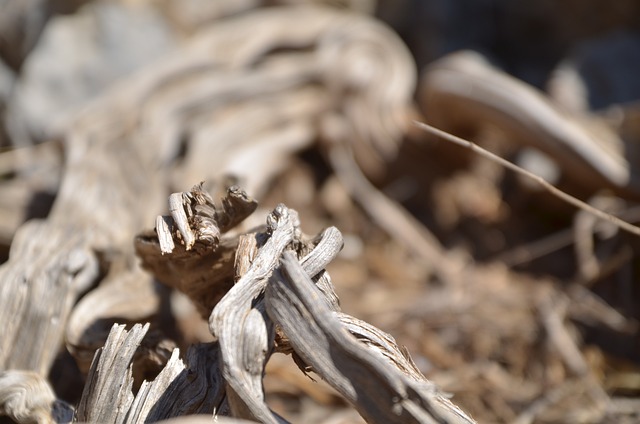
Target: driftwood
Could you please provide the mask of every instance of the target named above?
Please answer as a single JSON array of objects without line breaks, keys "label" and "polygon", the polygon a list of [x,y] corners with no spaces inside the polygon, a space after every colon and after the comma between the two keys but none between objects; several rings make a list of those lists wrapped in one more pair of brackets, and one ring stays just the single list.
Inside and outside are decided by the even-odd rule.
[{"label": "driftwood", "polygon": [[503,131],[509,142],[531,146],[549,155],[561,170],[575,183],[592,188],[608,187],[626,195],[637,196],[640,192],[638,178],[624,154],[626,147],[621,135],[603,120],[594,115],[565,111],[540,92],[492,66],[480,54],[472,52],[458,52],[432,64],[426,69],[420,91],[420,100],[431,124],[448,132],[473,124],[479,129],[485,129],[490,125]]},{"label": "driftwood", "polygon": [[[64,138],[65,169],[56,200],[47,220],[24,224],[16,233],[8,262],[0,268],[0,319],[7,323],[0,344],[0,369],[28,369],[46,376],[66,333],[66,345],[82,370],[88,372],[87,383],[77,411],[78,421],[137,422],[205,412],[271,422],[284,421],[265,404],[262,383],[265,364],[273,352],[289,352],[303,369],[313,369],[342,392],[371,422],[386,422],[388,418],[369,406],[393,392],[399,404],[387,413],[413,417],[419,421],[472,422],[426,383],[415,384],[398,375],[415,368],[391,339],[353,319],[339,315],[338,300],[325,267],[343,245],[339,230],[330,227],[317,237],[308,239],[301,234],[296,212],[281,204],[272,212],[265,226],[239,236],[230,230],[255,209],[255,202],[234,187],[218,206],[201,186],[169,197],[169,216],[156,218],[156,232],[140,234],[132,247],[131,238],[154,219],[169,186],[204,177],[237,173],[253,193],[260,193],[290,154],[332,134],[337,126],[356,154],[366,152],[370,171],[381,159],[394,154],[398,137],[402,133],[415,79],[411,58],[402,44],[389,30],[366,18],[309,6],[269,10],[231,20],[197,36],[184,50],[126,80],[54,130]],[[324,369],[287,334],[288,322],[279,314],[282,306],[270,305],[264,294],[286,251],[293,251],[304,272],[317,284],[319,304],[340,316],[354,336],[347,335],[335,342],[373,347],[384,354],[381,358],[365,354],[367,366],[380,370],[379,385],[369,389],[358,399],[338,381],[353,378],[348,361],[337,368],[347,367],[342,378]],[[130,332],[112,322],[149,322],[162,301],[153,281],[134,259],[134,248],[158,280],[189,295],[209,322],[216,344],[193,348],[182,363],[178,352],[152,327],[133,327]],[[150,362],[162,370],[152,382],[141,382],[142,369]],[[179,158],[185,133],[189,139],[180,168],[165,173]],[[95,286],[70,312],[80,293]]]},{"label": "driftwood", "polygon": [[98,350],[94,359],[77,413],[77,420],[89,422],[113,422],[124,423],[153,422],[172,417],[211,412],[222,403],[224,394],[222,378],[216,364],[216,345],[206,345],[194,346],[187,354],[187,365],[179,357],[179,351],[175,350],[161,373],[151,382],[143,382],[135,397],[132,391],[133,382],[132,367],[134,355],[148,329],[148,325],[144,326],[137,325],[127,332],[122,325],[114,325],[105,346]]},{"label": "driftwood", "polygon": [[[209,392],[218,393],[199,403],[201,410],[196,412],[223,413],[227,401],[230,415],[265,422],[286,422],[265,405],[262,381],[265,365],[274,349],[293,353],[305,370],[313,370],[346,397],[369,422],[473,422],[422,376],[404,350],[400,349],[392,338],[374,327],[341,313],[324,268],[335,257],[342,245],[340,233],[334,229],[326,230],[316,243],[304,242],[296,212],[280,204],[268,217],[265,231],[241,236],[235,262],[237,281],[218,303],[214,304],[209,321],[211,332],[218,339],[209,353],[210,360],[220,359],[208,365],[219,374],[208,381]],[[132,380],[130,368],[132,357],[131,347],[140,343],[142,326],[127,336],[122,327],[114,327],[106,347],[95,358],[79,411],[80,419],[99,419],[104,422],[132,422],[130,416],[142,421],[169,385],[181,387],[172,380],[179,371],[172,370],[177,360],[177,352],[153,383],[144,383],[135,400],[131,392]],[[182,245],[185,250],[174,257],[169,252],[163,258],[174,265],[176,274],[181,271],[195,273],[184,260],[185,252],[201,257],[194,243],[186,234],[210,234],[213,229],[221,227],[214,219],[206,221],[191,219],[170,232],[175,247]],[[162,280],[163,276],[158,267],[159,257],[148,249],[151,244],[146,235],[143,250],[139,250],[145,264]],[[190,293],[189,284],[205,286],[216,292],[220,290],[220,279],[190,278],[180,289]],[[119,415],[102,416],[106,400],[96,398],[94,392],[117,400]],[[183,212],[171,211],[178,218],[195,203],[193,193],[202,189],[198,186],[180,196],[193,202],[179,205]],[[108,375],[99,371],[116,358],[120,371]],[[190,397],[192,385],[172,392],[172,398]],[[180,414],[172,411],[153,418],[166,418]],[[208,246],[212,251],[222,244],[217,243]],[[202,275],[208,275],[208,269],[200,268]],[[161,246],[158,240],[154,245],[161,253]]]},{"label": "driftwood", "polygon": [[[2,299],[12,299],[0,316],[11,323],[2,340],[1,367],[32,369],[43,375],[48,371],[66,325],[66,344],[82,370],[89,373],[77,414],[79,421],[122,422],[154,421],[194,413],[229,415],[267,422],[283,422],[264,402],[262,381],[265,365],[273,352],[289,352],[304,370],[314,369],[329,382],[336,379],[306,360],[276,316],[278,307],[268,303],[263,294],[286,250],[292,250],[321,293],[320,304],[339,315],[338,300],[325,267],[341,248],[342,239],[338,229],[330,228],[311,240],[301,235],[296,212],[281,204],[269,217],[266,226],[240,236],[230,231],[257,207],[246,194],[232,186],[218,206],[201,186],[169,197],[169,215],[156,218],[156,233],[142,233],[135,241],[135,250],[158,280],[188,295],[208,319],[217,343],[191,348],[183,362],[152,326],[133,327],[129,333],[112,322],[145,322],[159,311],[161,300],[153,282],[132,258],[131,238],[157,211],[166,186],[198,177],[236,173],[254,193],[260,193],[275,171],[283,167],[288,154],[330,136],[337,123],[355,151],[374,159],[394,154],[397,138],[407,124],[404,115],[416,80],[408,53],[389,31],[365,18],[310,6],[272,10],[231,20],[197,36],[186,49],[123,83],[54,130],[63,135],[67,160],[59,194],[47,221],[25,225],[17,231],[9,262],[0,269]],[[453,422],[424,402],[428,398],[454,411],[456,407],[429,386],[415,386],[396,376],[400,371],[383,372],[377,387],[362,400],[343,392],[373,422],[387,422],[387,417],[363,405],[395,392],[401,405],[387,413],[409,414],[427,423],[430,419]],[[385,353],[375,364],[369,356],[368,367],[413,369],[394,341],[357,321],[343,316],[353,334]],[[162,175],[159,170],[176,159],[183,134],[191,134],[181,168],[171,175]],[[152,382],[140,382],[141,371],[150,361],[162,370]],[[97,286],[69,313],[79,294],[97,282]],[[375,74],[362,73],[362,63],[378,63]],[[55,310],[35,311],[38,300]],[[18,323],[29,325],[30,332],[23,332]],[[27,262],[34,254],[44,262]],[[348,343],[358,343],[356,337],[348,336]],[[337,368],[352,367],[348,361]],[[351,49],[360,43],[368,48]],[[40,355],[22,355],[26,350]]]},{"label": "driftwood", "polygon": [[[272,9],[230,20],[200,34],[182,51],[127,80],[55,129],[64,137],[65,172],[54,206],[46,222],[24,226],[16,234],[9,261],[0,268],[2,313],[5,321],[29,326],[29,333],[12,323],[6,328],[0,349],[0,369],[19,367],[46,373],[59,346],[70,310],[79,293],[97,280],[99,262],[113,276],[102,283],[118,283],[118,267],[124,275],[138,273],[132,257],[131,238],[159,209],[169,178],[178,186],[198,178],[238,172],[252,193],[260,193],[273,174],[286,165],[283,157],[312,143],[330,122],[319,118],[344,113],[356,145],[385,154],[393,151],[397,137],[404,127],[403,113],[411,97],[415,76],[410,56],[403,45],[389,30],[367,18],[314,7]],[[182,167],[171,178],[157,171],[175,160],[180,148],[180,134],[191,134]],[[49,293],[51,311],[35,310],[43,292]],[[69,329],[70,344],[83,344],[78,340],[84,329]],[[359,74],[363,62],[374,64],[375,74]],[[94,310],[86,305],[98,296],[89,296],[78,306],[86,311]],[[118,311],[112,314],[145,318],[133,311]],[[87,323],[106,318],[104,314],[83,317]],[[291,48],[291,37],[298,41],[288,54],[278,52],[281,47]],[[40,261],[33,263],[29,252],[39,252]],[[371,49],[351,49],[359,43],[376,47]],[[105,293],[120,291],[101,287]]]},{"label": "driftwood", "polygon": [[56,398],[47,381],[36,372],[13,370],[0,373],[0,415],[6,415],[18,423],[40,423],[45,422],[68,423],[72,422],[74,414],[73,407]]}]

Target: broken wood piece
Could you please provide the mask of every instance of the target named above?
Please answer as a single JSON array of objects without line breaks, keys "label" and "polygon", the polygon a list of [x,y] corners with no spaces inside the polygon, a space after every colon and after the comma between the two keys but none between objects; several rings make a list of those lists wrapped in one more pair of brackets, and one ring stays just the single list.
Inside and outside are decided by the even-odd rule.
[{"label": "broken wood piece", "polygon": [[179,350],[175,349],[165,367],[152,382],[143,381],[135,397],[132,391],[135,370],[132,370],[134,357],[149,327],[136,324],[128,332],[123,325],[114,325],[104,347],[96,353],[76,415],[79,421],[121,424],[128,423],[153,422],[183,415],[196,414],[213,414],[216,410],[224,414],[224,384],[218,363],[218,347],[216,343],[192,346],[187,353],[186,365],[179,357]]},{"label": "broken wood piece", "polygon": [[142,266],[153,274],[157,280],[186,294],[194,303],[203,317],[208,318],[213,308],[234,284],[234,261],[238,240],[235,236],[221,237],[251,214],[258,204],[236,185],[228,188],[220,206],[216,205],[210,195],[204,191],[201,182],[188,192],[171,194],[169,202],[173,217],[157,217],[155,233],[149,232],[138,235],[135,239],[135,251],[142,260]]},{"label": "broken wood piece", "polygon": [[170,253],[174,250],[175,246],[172,235],[173,228],[173,220],[168,216],[158,216],[156,219],[156,223],[155,227],[161,254],[165,254]]},{"label": "broken wood piece", "polygon": [[[158,216],[155,223],[161,225],[155,229],[159,239],[169,237],[167,233],[175,225],[177,229],[177,234],[170,234],[175,238],[174,245],[178,242],[184,246],[186,251],[190,251],[196,243],[201,244],[200,249],[216,250],[221,233],[227,232],[254,212],[258,203],[237,186],[228,187],[225,197],[222,199],[220,207],[216,205],[211,197],[203,188],[203,181],[188,192],[172,193],[169,198],[169,210],[173,219],[172,225],[167,224],[167,219]],[[169,250],[170,242],[162,240],[161,253],[170,253],[174,249]]]},{"label": "broken wood piece", "polygon": [[134,399],[132,391],[133,383],[131,364],[134,355],[144,336],[148,331],[149,325],[143,325],[136,324],[130,331],[126,331],[124,325],[114,325],[105,345],[96,352],[77,410],[77,420],[83,422],[118,423],[123,423]]},{"label": "broken wood piece", "polygon": [[179,357],[179,350],[175,349],[170,360],[158,376],[151,382],[144,382],[136,395],[127,418],[128,423],[152,422],[185,415],[200,414],[206,414],[210,417],[214,414],[227,414],[229,409],[224,407],[225,391],[225,385],[218,362],[218,345],[214,343],[195,345],[189,348],[184,363]]},{"label": "broken wood piece", "polygon": [[189,203],[185,193],[174,193],[169,196],[169,211],[173,219],[173,223],[177,226],[179,233],[182,237],[182,242],[184,245],[186,250],[189,251],[195,242],[195,236],[188,222],[190,217],[186,214],[189,209],[184,208]]}]

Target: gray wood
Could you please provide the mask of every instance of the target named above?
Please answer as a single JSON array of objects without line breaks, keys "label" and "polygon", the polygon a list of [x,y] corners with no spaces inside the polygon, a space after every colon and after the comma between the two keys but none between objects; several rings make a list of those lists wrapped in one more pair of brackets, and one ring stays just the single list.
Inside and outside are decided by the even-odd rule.
[{"label": "gray wood", "polygon": [[218,362],[219,353],[217,343],[194,345],[188,350],[184,364],[179,358],[179,352],[176,348],[172,357],[158,377],[150,383],[145,382],[137,395],[127,418],[128,423],[153,422],[174,417],[196,414],[206,414],[210,417],[214,414],[225,413],[224,403],[225,393],[224,389],[225,385]]},{"label": "gray wood", "polygon": [[226,411],[223,404],[225,383],[217,365],[218,347],[216,343],[196,345],[190,348],[186,357],[186,363],[181,359],[179,350],[175,349],[169,360],[158,376],[151,382],[143,381],[135,397],[132,390],[134,356],[150,326],[137,324],[127,332],[122,325],[114,325],[104,347],[98,350],[94,359],[77,412],[77,421],[108,423],[132,423],[153,422],[174,417],[195,414],[210,414]]},{"label": "gray wood", "polygon": [[[320,372],[327,371],[299,348],[300,338],[315,336],[314,327],[302,336],[284,320],[276,325],[272,320],[303,304],[295,297],[288,304],[264,298],[283,278],[271,278],[287,250],[313,289],[314,300],[332,317],[327,325],[343,322],[337,333],[354,333],[363,343],[333,335],[337,351],[364,354],[331,358],[339,366],[369,372],[375,377],[345,373],[342,379],[367,396],[349,398],[369,418],[378,411],[370,405],[376,394],[369,386],[384,382],[379,391],[400,394],[399,413],[429,422],[436,413],[425,392],[430,390],[408,358],[390,338],[359,321],[339,313],[339,302],[325,267],[342,248],[342,236],[332,227],[310,242],[300,233],[297,213],[281,204],[269,215],[266,226],[239,236],[226,233],[255,209],[255,202],[235,187],[230,188],[220,206],[200,186],[171,195],[167,215],[156,218],[156,232],[141,234],[131,246],[132,235],[154,222],[171,187],[181,187],[205,177],[217,177],[226,172],[240,173],[254,194],[263,191],[275,173],[287,167],[289,155],[320,139],[349,140],[363,157],[381,158],[395,152],[395,139],[407,125],[402,117],[412,97],[415,72],[411,57],[396,35],[367,18],[322,8],[302,7],[267,10],[224,22],[198,36],[180,52],[126,80],[61,126],[65,150],[65,172],[55,204],[47,221],[27,224],[18,231],[9,262],[0,268],[0,321],[7,323],[0,345],[0,369],[23,367],[45,376],[60,345],[67,319],[79,294],[95,283],[100,284],[77,304],[67,328],[68,345],[84,369],[92,351],[106,339],[106,345],[95,354],[76,416],[80,421],[114,423],[153,421],[193,413],[231,415],[267,422],[285,422],[265,404],[262,380],[266,363],[274,349],[290,352]],[[133,259],[134,246],[145,268],[165,284],[189,295],[208,322],[218,343],[193,347],[183,360],[175,350],[156,379],[143,383],[136,397],[131,390],[137,370],[136,357],[148,354],[149,326],[114,326],[108,333],[99,321],[122,316],[127,322],[144,320],[159,306],[148,277]],[[179,169],[172,169],[181,146],[181,134],[190,135]],[[360,73],[360,63],[380,63],[375,73]],[[109,275],[98,283],[98,263],[108,268]],[[392,412],[376,416],[381,423]]]},{"label": "gray wood", "polygon": [[248,270],[218,304],[214,308],[209,319],[210,332],[219,340],[223,374],[233,394],[231,404],[234,415],[245,418],[255,419],[261,422],[278,423],[278,419],[269,409],[264,402],[264,395],[262,387],[262,374],[270,352],[275,330],[272,323],[263,310],[252,304],[262,294],[272,271],[278,264],[278,260],[282,252],[299,234],[297,213],[280,203],[267,218],[268,240],[259,249]]},{"label": "gray wood", "polygon": [[[415,374],[410,378],[396,367],[396,361],[389,361],[386,357],[398,355],[391,349],[385,349],[382,356],[379,350],[370,350],[349,333],[332,310],[319,300],[321,294],[292,254],[285,252],[280,271],[274,274],[266,291],[266,302],[269,315],[282,327],[295,351],[317,373],[351,402],[368,422],[377,423],[400,422],[431,423],[474,423],[472,419],[466,415],[424,378],[417,379]],[[378,347],[387,345],[390,338],[382,342],[378,339]],[[360,338],[365,337],[366,331],[359,331]],[[398,362],[407,362],[403,354]]]},{"label": "gray wood", "polygon": [[126,415],[134,400],[132,391],[133,379],[131,365],[135,352],[149,328],[148,324],[144,326],[137,324],[130,331],[126,331],[124,325],[114,325],[104,347],[97,351],[93,361],[77,411],[77,420],[83,422],[116,423],[124,422]]},{"label": "gray wood", "polygon": [[6,415],[18,424],[45,423],[72,423],[74,413],[73,407],[57,399],[53,391],[46,380],[36,372],[30,371],[11,370],[11,371],[0,372],[0,415]]},{"label": "gray wood", "polygon": [[430,111],[429,122],[444,130],[452,130],[462,121],[477,123],[481,127],[489,125],[502,129],[510,141],[532,146],[548,154],[566,175],[575,181],[594,190],[607,187],[636,197],[640,191],[639,177],[624,156],[625,142],[604,120],[593,114],[572,113],[562,109],[549,100],[543,93],[492,66],[486,58],[475,52],[465,51],[453,54],[433,63],[425,72],[419,97],[424,109]]},{"label": "gray wood", "polygon": [[[196,347],[189,351],[185,365],[176,349],[165,367],[152,382],[143,382],[136,397],[131,392],[133,355],[148,327],[134,326],[129,334],[120,325],[113,328],[105,347],[96,354],[78,412],[79,419],[118,423],[148,422],[195,413],[213,413],[272,423],[286,423],[284,419],[271,411],[265,402],[262,381],[267,361],[274,350],[289,353],[304,371],[313,370],[346,397],[369,422],[474,423],[419,372],[405,349],[398,346],[392,337],[373,326],[341,312],[333,287],[325,269],[342,248],[342,236],[336,228],[329,228],[308,242],[300,232],[298,214],[281,203],[268,215],[266,231],[244,234],[238,238],[233,267],[236,282],[213,308],[209,321],[210,329],[218,343]],[[158,240],[153,244],[158,262],[176,265],[177,272],[184,271],[185,258],[192,256],[202,258],[204,248],[187,250],[179,229],[171,233],[176,249],[183,249],[180,256],[161,253]],[[211,221],[200,221],[200,229],[192,234],[207,234],[207,225],[217,226],[214,216]],[[222,245],[209,242],[209,248],[214,251]],[[108,405],[118,405],[117,411],[104,409]],[[195,227],[192,221],[186,223],[191,228]],[[203,285],[213,282],[204,278]]]},{"label": "gray wood", "polygon": [[234,259],[238,240],[237,236],[222,237],[229,231],[253,212],[257,206],[257,202],[236,186],[229,187],[219,205],[216,205],[210,195],[202,189],[202,183],[193,187],[190,191],[172,194],[169,199],[169,206],[172,216],[157,216],[155,232],[149,232],[138,235],[135,239],[136,252],[142,260],[142,266],[149,271],[161,282],[186,294],[198,308],[203,317],[208,318],[213,308],[232,287],[234,275]]}]

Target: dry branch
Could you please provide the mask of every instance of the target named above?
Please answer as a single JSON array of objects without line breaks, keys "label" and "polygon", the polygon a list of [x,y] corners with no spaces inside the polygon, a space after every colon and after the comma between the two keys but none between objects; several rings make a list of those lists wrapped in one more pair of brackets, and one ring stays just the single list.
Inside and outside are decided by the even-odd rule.
[{"label": "dry branch", "polygon": [[[408,356],[389,336],[363,322],[339,313],[339,302],[325,268],[343,246],[338,229],[330,228],[309,242],[299,233],[296,212],[280,205],[270,216],[267,227],[239,237],[225,233],[255,209],[255,202],[233,188],[219,207],[201,187],[170,196],[169,216],[156,219],[156,232],[139,236],[134,245],[145,266],[162,282],[187,294],[209,320],[218,344],[198,346],[187,353],[186,365],[175,350],[159,375],[133,395],[139,353],[149,326],[106,328],[112,321],[143,322],[159,309],[159,301],[149,276],[143,274],[132,256],[131,236],[152,221],[169,186],[183,186],[185,181],[234,172],[246,179],[252,193],[262,193],[275,172],[283,169],[290,154],[331,133],[336,122],[343,132],[340,143],[352,142],[357,157],[389,158],[395,151],[397,141],[403,130],[416,76],[411,58],[397,36],[368,18],[320,8],[303,7],[268,10],[232,19],[198,35],[184,50],[124,81],[69,120],[61,129],[65,145],[65,173],[55,205],[47,221],[29,224],[18,231],[9,262],[0,268],[0,317],[8,324],[0,348],[0,369],[22,367],[46,374],[59,346],[74,301],[106,270],[107,277],[77,305],[67,328],[67,343],[84,370],[92,353],[106,338],[107,344],[95,354],[77,414],[79,421],[114,423],[162,419],[190,413],[231,414],[267,422],[284,421],[266,406],[262,384],[265,364],[274,350],[293,352],[330,382],[333,377],[294,344],[288,325],[275,326],[265,308],[275,317],[299,303],[265,305],[265,294],[285,251],[294,251],[293,260],[313,292],[342,355],[335,366],[346,372],[340,380],[353,379],[343,392],[372,423],[405,416],[420,422],[472,422],[424,380]],[[177,160],[186,137],[185,156],[175,173],[166,172]],[[371,372],[379,386],[353,370]]]},{"label": "dry branch", "polygon": [[[416,380],[414,375],[410,379],[377,351],[369,350],[349,334],[331,310],[319,299],[321,295],[295,258],[290,253],[285,253],[280,272],[275,273],[268,286],[266,295],[268,312],[283,329],[295,351],[318,374],[354,404],[363,417],[369,422],[463,423],[474,422],[440,393],[433,385],[424,378]],[[384,353],[394,356],[390,348]]]},{"label": "dry branch", "polygon": [[618,191],[637,196],[639,192],[638,177],[623,154],[625,148],[624,142],[618,134],[594,116],[573,116],[555,105],[539,91],[495,68],[480,54],[468,51],[453,54],[434,63],[426,70],[420,92],[420,100],[432,124],[447,131],[455,131],[457,126],[473,126],[481,128],[491,125],[502,130],[510,141],[535,147],[548,154],[568,176],[577,182],[594,188],[609,187]]},{"label": "dry branch", "polygon": [[[4,321],[28,326],[28,332],[13,324],[7,327],[0,349],[0,370],[17,367],[47,372],[60,343],[70,309],[80,291],[94,281],[98,253],[108,268],[114,258],[131,266],[122,272],[134,274],[130,238],[156,214],[170,178],[180,187],[184,181],[232,172],[246,179],[252,193],[260,193],[273,175],[285,166],[288,155],[312,143],[323,130],[318,128],[319,116],[338,112],[361,149],[389,154],[405,125],[404,114],[410,101],[416,77],[410,55],[395,34],[369,18],[316,7],[273,8],[231,19],[195,37],[185,49],[126,80],[61,124],[56,135],[63,135],[66,162],[64,177],[48,221],[23,227],[16,237],[9,261],[0,268],[1,291],[0,308]],[[170,177],[162,173],[178,155],[184,133],[190,136],[181,170]],[[44,292],[57,302],[42,307],[53,309],[45,312],[32,309]],[[41,252],[36,266],[32,261],[32,251]],[[376,72],[360,73],[363,63]],[[35,246],[47,239],[46,247]],[[273,105],[290,105],[279,109]]]},{"label": "dry branch", "polygon": [[615,216],[598,209],[564,192],[552,185],[542,178],[484,149],[472,142],[453,135],[429,125],[423,123],[415,122],[422,129],[436,135],[446,140],[467,148],[503,166],[536,182],[546,190],[566,202],[601,219],[605,220],[634,235],[640,236],[640,228],[634,225],[628,223]]},{"label": "dry branch", "polygon": [[[217,304],[210,305],[213,309],[209,321],[211,333],[217,338],[220,351],[220,370],[225,382],[226,397],[232,416],[273,423],[284,422],[282,418],[273,413],[265,403],[262,381],[266,363],[274,349],[292,354],[304,371],[310,367],[347,397],[370,422],[387,422],[391,419],[410,419],[414,422],[474,422],[439,393],[419,372],[406,351],[398,347],[393,338],[370,325],[340,312],[338,301],[325,268],[342,247],[342,236],[336,228],[329,228],[313,241],[304,242],[299,229],[297,213],[280,204],[268,217],[266,231],[241,235],[234,253],[234,265],[237,281]],[[318,315],[290,316],[303,308],[296,297],[272,298],[275,285],[283,285],[281,271],[274,272],[284,254],[286,264],[295,263],[299,273],[304,273],[305,283],[313,286],[313,292],[307,292],[304,302],[312,302],[319,310]],[[186,250],[187,241],[183,234],[211,233],[206,227],[220,228],[215,218],[200,224],[199,231],[193,231],[194,224],[187,222],[170,235],[177,249],[185,244],[182,255],[161,254],[158,238],[155,243],[157,266],[163,262],[173,267],[176,275],[195,271],[185,268],[185,258],[206,255],[205,249]],[[199,277],[190,280],[217,293],[221,290],[218,278],[206,278],[208,272],[201,267]],[[314,325],[319,320],[324,320],[334,326],[332,335],[320,335]],[[336,356],[323,349],[330,345],[350,353]],[[215,251],[219,243],[208,244],[209,251]],[[318,343],[330,336],[332,342],[324,345]],[[187,292],[191,289],[186,285],[176,287]],[[178,193],[171,196],[184,199],[186,195]],[[336,332],[345,332],[343,337],[335,336]],[[301,348],[299,343],[307,343],[307,349]],[[323,360],[313,355],[328,355]],[[276,319],[277,328],[268,316]],[[346,330],[353,335],[345,339]],[[138,249],[144,256],[148,251]],[[147,246],[151,239],[144,239]]]},{"label": "dry branch", "polygon": [[233,394],[231,404],[232,410],[236,416],[253,419],[263,422],[278,422],[277,418],[271,413],[264,403],[261,382],[262,374],[269,355],[275,330],[272,323],[254,302],[258,299],[264,290],[268,279],[285,247],[294,242],[294,238],[299,236],[297,212],[288,210],[285,205],[279,205],[267,219],[269,238],[259,249],[248,270],[218,304],[214,308],[209,319],[210,332],[218,339],[220,345],[223,374]]},{"label": "dry branch", "polygon": [[135,352],[149,328],[148,324],[144,326],[137,325],[127,332],[124,325],[118,326],[114,325],[105,346],[97,351],[92,364],[77,412],[78,421],[85,422],[117,423],[124,422],[128,411],[134,399],[132,391],[133,383],[132,371],[130,366]]}]

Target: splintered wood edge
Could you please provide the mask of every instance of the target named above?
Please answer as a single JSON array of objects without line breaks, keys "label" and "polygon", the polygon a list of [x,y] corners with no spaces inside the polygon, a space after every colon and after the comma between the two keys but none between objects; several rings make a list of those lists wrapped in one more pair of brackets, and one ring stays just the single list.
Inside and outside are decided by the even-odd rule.
[{"label": "splintered wood edge", "polygon": [[133,395],[131,365],[134,355],[149,327],[136,324],[130,331],[126,331],[124,325],[114,325],[105,346],[96,353],[78,409],[78,420],[88,422],[124,422],[128,423],[153,422],[178,416],[196,414],[210,414],[228,411],[224,406],[225,383],[218,365],[218,345],[214,343],[194,345],[187,352],[186,363],[181,359],[179,350],[175,348],[168,363],[152,382],[143,381],[137,395]]},{"label": "splintered wood edge", "polygon": [[149,328],[149,324],[142,325],[138,324],[134,325],[130,331],[125,331],[125,326],[115,324],[112,328],[105,346],[97,351],[90,369],[77,412],[78,420],[86,422],[122,422],[134,399],[132,392],[133,379],[131,369],[131,364],[135,352]]},{"label": "splintered wood edge", "polygon": [[169,254],[174,250],[175,246],[171,232],[173,226],[173,222],[169,216],[158,216],[156,219],[156,224],[155,226],[158,240],[161,252],[161,254]]},{"label": "splintered wood edge", "polygon": [[282,327],[296,353],[324,379],[350,401],[367,421],[372,423],[407,422],[471,423],[475,422],[445,397],[426,379],[420,381],[410,378],[377,352],[368,349],[348,332],[325,302],[320,301],[321,294],[292,254],[285,251],[280,269],[274,273],[266,290],[267,311],[274,321]]}]

